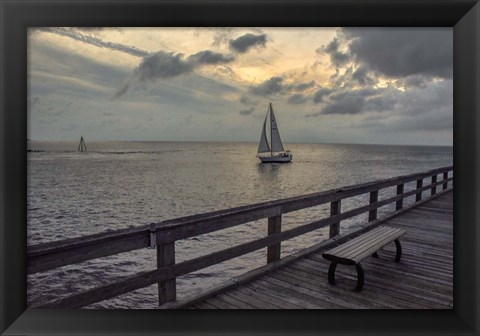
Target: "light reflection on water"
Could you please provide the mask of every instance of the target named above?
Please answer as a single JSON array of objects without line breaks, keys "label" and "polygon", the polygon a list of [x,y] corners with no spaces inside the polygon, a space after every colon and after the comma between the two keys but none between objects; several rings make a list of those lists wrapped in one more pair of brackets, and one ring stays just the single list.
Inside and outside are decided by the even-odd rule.
[{"label": "light reflection on water", "polygon": [[[288,164],[262,164],[255,158],[257,143],[241,143],[87,142],[88,152],[76,153],[77,143],[29,142],[30,148],[44,150],[39,153],[28,153],[28,244],[34,244],[157,222],[162,220],[321,191],[440,167],[452,164],[452,147],[292,144],[287,146],[294,154],[293,162]],[[28,276],[28,303],[37,303],[117,280],[122,277],[155,268],[155,251],[144,249],[103,258]],[[189,259],[264,236],[267,230],[265,219],[220,231],[176,242],[177,261]],[[178,278],[178,296],[182,297],[264,264],[266,259],[265,249]],[[153,308],[157,302],[156,285],[90,306],[97,308]],[[283,215],[282,225],[285,230],[329,215],[329,204]],[[327,228],[282,243],[282,256],[321,241],[329,234]],[[367,195],[342,202],[342,211],[367,203]],[[364,215],[342,222],[342,230],[348,230],[366,220]],[[406,185],[406,191],[413,187]]]}]

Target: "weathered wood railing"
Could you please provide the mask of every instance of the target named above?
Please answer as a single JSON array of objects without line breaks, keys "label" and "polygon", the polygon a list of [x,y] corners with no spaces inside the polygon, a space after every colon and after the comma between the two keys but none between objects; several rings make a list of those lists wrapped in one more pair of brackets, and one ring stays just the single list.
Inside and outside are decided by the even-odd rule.
[{"label": "weathered wood railing", "polygon": [[[430,196],[437,194],[437,186],[442,186],[444,191],[448,189],[448,183],[453,180],[453,166],[423,172],[306,195],[175,219],[137,228],[120,230],[27,247],[27,273],[30,274],[84,261],[148,247],[155,247],[157,252],[157,269],[137,273],[110,284],[91,289],[39,305],[34,308],[78,308],[158,283],[158,294],[160,304],[176,300],[176,278],[181,276],[266,247],[267,251],[267,264],[279,261],[281,257],[281,242],[329,225],[329,237],[340,235],[340,221],[368,212],[368,222],[376,222],[378,208],[395,202],[396,213],[402,211],[404,198],[415,195],[415,202],[421,201],[423,192],[430,190]],[[175,241],[228,228],[268,217],[268,236],[179,263],[175,263]],[[286,231],[281,231],[282,214],[291,212],[327,203],[330,203],[330,216]],[[366,194],[369,193],[369,204],[343,212],[341,210],[341,200],[348,198]],[[378,200],[379,190],[396,186],[396,195],[382,200]],[[404,184],[416,181],[416,189],[404,192]],[[423,186],[423,181],[428,178],[432,179],[429,185]],[[443,174],[443,179],[437,182],[438,174]]]}]

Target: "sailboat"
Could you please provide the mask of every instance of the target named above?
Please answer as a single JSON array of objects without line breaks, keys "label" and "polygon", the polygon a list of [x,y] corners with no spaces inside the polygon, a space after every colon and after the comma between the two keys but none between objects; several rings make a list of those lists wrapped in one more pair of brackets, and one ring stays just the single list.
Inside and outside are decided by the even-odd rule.
[{"label": "sailboat", "polygon": [[87,148],[83,138],[83,137],[82,135],[80,141],[77,151],[83,152],[88,150],[87,149]]},{"label": "sailboat", "polygon": [[[278,127],[274,113],[272,108],[272,104],[270,102],[268,111],[264,122],[260,140],[259,144],[257,157],[261,160],[262,163],[284,163],[292,161],[293,156],[289,150],[284,150]],[[267,136],[267,120],[270,115],[270,124],[269,128],[270,134],[270,145]]]}]

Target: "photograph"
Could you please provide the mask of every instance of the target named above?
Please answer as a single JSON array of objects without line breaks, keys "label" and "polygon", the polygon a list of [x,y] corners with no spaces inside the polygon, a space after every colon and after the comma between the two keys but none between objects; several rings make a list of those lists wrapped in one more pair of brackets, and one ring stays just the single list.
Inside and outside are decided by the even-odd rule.
[{"label": "photograph", "polygon": [[480,7],[479,0],[451,1],[329,0],[301,1],[148,0],[144,1],[12,1],[1,2],[0,43],[0,335],[359,335],[478,335],[480,298],[479,257],[480,121]]},{"label": "photograph", "polygon": [[453,28],[409,27],[371,28],[311,27],[29,27],[27,39],[27,308],[149,309],[453,309]]}]

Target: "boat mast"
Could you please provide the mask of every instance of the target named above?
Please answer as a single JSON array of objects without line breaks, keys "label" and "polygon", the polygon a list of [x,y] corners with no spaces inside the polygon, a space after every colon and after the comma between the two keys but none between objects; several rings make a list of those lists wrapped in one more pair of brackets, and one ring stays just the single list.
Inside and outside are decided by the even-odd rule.
[{"label": "boat mast", "polygon": [[83,137],[82,135],[80,141],[77,151],[83,152],[88,150],[87,149],[87,148],[83,138]]}]

